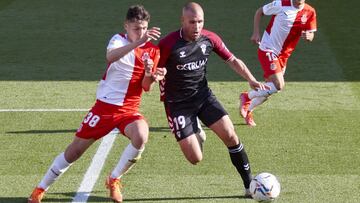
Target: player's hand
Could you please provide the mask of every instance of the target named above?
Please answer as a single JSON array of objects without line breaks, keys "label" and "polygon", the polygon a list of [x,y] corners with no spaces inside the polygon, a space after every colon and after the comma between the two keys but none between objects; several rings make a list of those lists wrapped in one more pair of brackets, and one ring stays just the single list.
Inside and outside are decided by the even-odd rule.
[{"label": "player's hand", "polygon": [[148,29],[143,37],[146,42],[153,40],[157,40],[159,39],[161,34],[160,30],[161,29],[157,27],[153,27],[149,29]]},{"label": "player's hand", "polygon": [[144,60],[144,66],[145,72],[145,76],[151,76],[152,72],[152,70],[154,63],[152,59],[148,58]]},{"label": "player's hand", "polygon": [[157,68],[154,74],[153,75],[154,80],[157,82],[158,82],[164,79],[164,78],[167,73],[167,69],[164,67],[157,67]]},{"label": "player's hand", "polygon": [[258,44],[260,44],[260,34],[258,33],[253,33],[250,39],[253,43]]},{"label": "player's hand", "polygon": [[301,36],[304,40],[311,42],[313,40],[314,36],[314,32],[306,31],[302,31]]},{"label": "player's hand", "polygon": [[263,83],[259,82],[255,80],[256,81],[249,81],[249,85],[252,89],[257,90],[269,90],[270,88],[271,87]]}]

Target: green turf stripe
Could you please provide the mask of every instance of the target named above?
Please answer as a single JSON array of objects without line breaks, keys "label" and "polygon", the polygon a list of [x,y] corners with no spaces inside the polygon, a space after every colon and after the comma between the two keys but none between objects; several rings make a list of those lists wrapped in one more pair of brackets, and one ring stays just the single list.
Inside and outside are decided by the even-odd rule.
[{"label": "green turf stripe", "polygon": [[0,10],[3,10],[4,9],[11,4],[14,0],[1,0],[0,3]]}]

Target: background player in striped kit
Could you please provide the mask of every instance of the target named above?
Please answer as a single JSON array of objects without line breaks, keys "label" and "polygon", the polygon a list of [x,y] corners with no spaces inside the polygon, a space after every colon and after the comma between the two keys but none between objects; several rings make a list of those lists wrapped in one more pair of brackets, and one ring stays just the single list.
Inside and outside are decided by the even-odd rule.
[{"label": "background player in striped kit", "polygon": [[138,111],[141,99],[141,95],[143,91],[149,91],[153,83],[164,78],[166,70],[162,68],[156,68],[160,57],[159,48],[150,42],[152,40],[157,40],[160,36],[159,28],[154,27],[148,30],[148,24],[150,20],[150,16],[143,6],[139,5],[129,7],[124,24],[125,34],[115,34],[108,44],[106,56],[108,62],[108,66],[104,75],[98,86],[96,103],[85,117],[79,128],[73,141],[64,152],[58,155],[39,184],[34,190],[28,200],[29,203],[37,203],[41,201],[45,193],[53,182],[71,166],[88,148],[93,143],[97,140],[106,135],[115,128],[118,128],[123,135],[129,138],[130,142],[123,152],[118,163],[113,170],[107,179],[106,183],[109,190],[111,199],[115,202],[122,202],[120,177],[126,173],[140,158],[148,138],[149,128],[145,119]]},{"label": "background player in striped kit", "polygon": [[[250,126],[257,126],[254,121],[252,112],[256,106],[260,105],[272,95],[283,89],[285,85],[284,77],[287,61],[297,44],[300,38],[302,38],[307,41],[312,41],[314,37],[314,33],[317,28],[315,9],[305,3],[305,0],[276,0],[271,3],[265,5],[257,10],[254,17],[254,22],[253,33],[250,40],[259,45],[258,57],[264,72],[264,76],[266,83],[270,88],[269,90],[252,90],[248,92],[244,92],[240,94],[240,115],[245,118],[245,122]],[[260,22],[263,15],[273,15],[260,41]]]}]

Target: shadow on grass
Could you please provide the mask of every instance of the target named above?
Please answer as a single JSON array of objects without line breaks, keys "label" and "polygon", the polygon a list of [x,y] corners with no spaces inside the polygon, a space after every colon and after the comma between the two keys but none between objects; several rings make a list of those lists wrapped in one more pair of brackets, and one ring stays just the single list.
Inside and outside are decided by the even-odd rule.
[{"label": "shadow on grass", "polygon": [[[76,129],[65,129],[63,130],[34,130],[16,131],[9,131],[5,133],[10,134],[52,134],[65,133],[69,133],[73,132],[74,133],[78,130]],[[170,132],[170,129],[167,127],[150,127],[150,132]]]},{"label": "shadow on grass", "polygon": [[[155,201],[162,202],[164,201],[169,202],[173,201],[198,200],[206,200],[223,199],[221,200],[230,199],[247,199],[247,197],[243,196],[233,195],[229,195],[227,196],[213,196],[191,197],[169,197],[147,198],[125,198],[124,201],[127,202],[142,202]],[[50,193],[47,195],[51,196],[51,194],[60,194],[65,196],[69,196],[69,198],[65,198],[43,197],[45,198],[41,201],[44,202],[69,202],[75,194],[76,193]],[[0,203],[21,203],[26,202],[27,197],[0,197]],[[110,202],[110,199],[106,197],[96,196],[90,196],[87,202]]]}]

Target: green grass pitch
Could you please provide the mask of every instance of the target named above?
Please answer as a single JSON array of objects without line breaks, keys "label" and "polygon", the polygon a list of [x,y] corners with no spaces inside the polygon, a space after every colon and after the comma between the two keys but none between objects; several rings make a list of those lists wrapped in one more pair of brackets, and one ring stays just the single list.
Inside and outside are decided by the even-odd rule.
[{"label": "green grass pitch", "polygon": [[[314,42],[310,44],[301,41],[289,62],[286,77],[287,85],[285,89],[255,111],[257,127],[249,129],[238,115],[238,93],[249,88],[244,80],[237,76],[216,56],[210,58],[208,70],[209,83],[216,95],[228,111],[239,136],[244,143],[249,156],[254,174],[266,171],[274,174],[279,178],[282,188],[280,196],[276,201],[280,203],[339,202],[355,203],[360,201],[360,88],[359,34],[358,1],[349,0],[346,4],[340,1],[309,1],[317,10],[319,27]],[[0,109],[86,109],[91,107],[95,98],[96,86],[105,69],[105,47],[112,34],[122,31],[122,21],[128,6],[137,3],[144,4],[152,15],[151,26],[161,26],[163,35],[179,27],[180,10],[185,1],[133,1],[65,0],[59,1],[37,0],[1,0],[0,8]],[[156,85],[151,93],[144,94],[141,110],[150,123],[150,138],[142,159],[123,179],[125,186],[125,202],[174,202],[255,202],[241,197],[243,193],[242,182],[232,165],[226,148],[210,130],[205,128],[208,138],[204,147],[204,160],[195,167],[186,161],[168,128],[162,105],[158,100],[159,93]],[[44,174],[54,158],[69,144],[85,112],[0,112],[0,202],[24,202]],[[253,16],[256,9],[267,1],[200,0],[205,12],[205,27],[218,33],[231,51],[244,60],[256,77],[261,80],[262,76],[256,54],[256,47],[250,43]],[[97,142],[50,189],[43,202],[71,202],[99,144]],[[88,202],[110,202],[103,182],[117,161],[128,140],[118,135]]]}]

